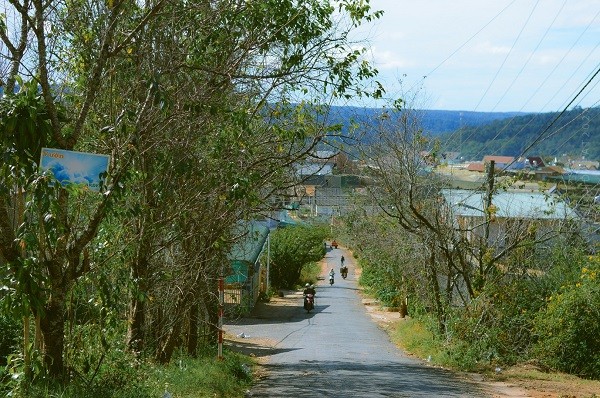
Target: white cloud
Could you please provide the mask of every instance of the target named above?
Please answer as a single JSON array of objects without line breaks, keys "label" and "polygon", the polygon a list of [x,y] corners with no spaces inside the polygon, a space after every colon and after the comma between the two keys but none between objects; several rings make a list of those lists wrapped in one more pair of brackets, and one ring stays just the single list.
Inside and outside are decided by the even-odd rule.
[{"label": "white cloud", "polygon": [[[381,73],[380,79],[388,84],[388,92],[398,91],[398,76],[406,76],[417,87],[425,86],[430,96],[436,99],[435,104],[450,109],[489,111],[556,111],[567,101],[577,87],[585,81],[596,68],[600,53],[598,42],[600,35],[600,0],[579,0],[575,1],[551,0],[529,0],[488,2],[477,0],[423,0],[408,2],[393,0],[371,0],[371,7],[385,11],[381,19],[361,31],[371,45],[371,55],[376,67]],[[600,84],[584,97],[586,102],[573,105],[592,106],[600,97]],[[535,92],[535,99],[527,97]],[[546,79],[552,83],[541,84]]]}]

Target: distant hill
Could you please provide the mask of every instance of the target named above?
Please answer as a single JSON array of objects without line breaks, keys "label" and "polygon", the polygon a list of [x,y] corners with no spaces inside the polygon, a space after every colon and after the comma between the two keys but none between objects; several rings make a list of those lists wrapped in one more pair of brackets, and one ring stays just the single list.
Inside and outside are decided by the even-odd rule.
[{"label": "distant hill", "polygon": [[[461,111],[431,110],[418,110],[413,112],[417,112],[421,120],[422,126],[427,134],[434,135],[455,131],[462,127],[471,127],[484,125],[496,120],[501,120],[517,116],[526,115],[526,113],[514,112],[483,112]],[[343,107],[333,107],[330,116],[330,123],[335,124],[339,123],[343,125],[345,131],[351,121],[359,123],[368,123],[383,114],[386,110],[382,108],[362,108],[345,106]]]},{"label": "distant hill", "polygon": [[579,158],[584,157],[591,160],[600,160],[600,108],[577,108],[562,114],[559,118],[559,113],[550,113],[532,114],[494,121],[478,126],[466,126],[451,133],[447,133],[440,136],[446,150],[460,152],[465,159],[480,159],[485,155],[493,154],[497,155],[518,156],[530,145],[540,137],[539,141],[529,150],[524,154],[531,156],[558,157],[565,155]]},{"label": "distant hill", "polygon": [[[425,134],[440,139],[444,150],[460,152],[465,159],[480,159],[487,154],[517,156],[541,134],[541,139],[524,155],[550,157],[559,157],[563,155],[596,160],[600,159],[600,108],[589,108],[583,109],[577,107],[559,116],[558,112],[534,114],[518,112],[485,112],[426,110],[416,110]],[[352,123],[363,126],[375,125],[375,121],[387,110],[378,108],[334,107],[331,112],[329,120],[331,124],[341,124],[343,133],[347,133]],[[366,130],[360,140],[369,143],[373,132]]]}]

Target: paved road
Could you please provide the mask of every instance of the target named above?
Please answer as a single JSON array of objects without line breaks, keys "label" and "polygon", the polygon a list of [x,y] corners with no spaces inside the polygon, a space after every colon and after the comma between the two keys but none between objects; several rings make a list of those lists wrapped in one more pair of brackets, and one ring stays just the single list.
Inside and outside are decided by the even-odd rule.
[{"label": "paved road", "polygon": [[[424,397],[485,397],[483,393],[467,381],[458,378],[449,372],[428,366],[420,361],[407,357],[391,343],[385,332],[378,328],[367,313],[358,294],[353,261],[348,252],[341,249],[333,249],[328,252],[326,259],[330,268],[335,268],[336,274],[335,284],[331,286],[324,280],[317,286],[316,305],[315,311],[307,315],[302,308],[302,295],[289,293],[286,298],[298,302],[296,306],[277,308],[264,305],[249,318],[226,322],[226,331],[236,335],[243,333],[249,338],[244,340],[246,348],[251,347],[257,355],[268,355],[269,359],[266,364],[267,376],[256,384],[249,395],[253,397]],[[343,253],[349,268],[349,277],[344,281],[339,275],[340,257]]]}]

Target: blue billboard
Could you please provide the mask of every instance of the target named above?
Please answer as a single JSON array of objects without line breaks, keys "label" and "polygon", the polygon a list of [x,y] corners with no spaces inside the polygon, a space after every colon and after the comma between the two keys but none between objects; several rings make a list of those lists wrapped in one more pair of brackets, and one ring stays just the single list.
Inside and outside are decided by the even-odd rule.
[{"label": "blue billboard", "polygon": [[94,191],[99,191],[101,183],[101,175],[103,178],[108,169],[111,156],[57,149],[47,148],[42,148],[40,163],[40,167],[42,171],[48,170],[52,172],[54,176],[63,186],[71,183],[83,185]]}]

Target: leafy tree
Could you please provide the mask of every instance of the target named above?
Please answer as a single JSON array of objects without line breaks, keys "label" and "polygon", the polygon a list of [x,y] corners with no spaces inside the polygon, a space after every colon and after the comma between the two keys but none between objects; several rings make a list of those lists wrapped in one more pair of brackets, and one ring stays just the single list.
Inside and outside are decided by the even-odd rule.
[{"label": "leafy tree", "polygon": [[[21,0],[9,3],[13,36],[2,18],[0,33],[10,73],[0,77],[6,88],[1,107],[3,123],[13,123],[2,130],[3,163],[0,202],[0,254],[7,267],[3,276],[11,291],[5,308],[17,308],[27,321],[30,310],[39,320],[38,341],[46,371],[54,378],[66,377],[65,349],[66,325],[78,322],[69,298],[75,294],[99,299],[112,308],[89,319],[90,331],[110,319],[109,314],[121,309],[113,296],[125,290],[129,298],[128,347],[137,354],[148,348],[159,361],[168,361],[178,344],[185,340],[190,352],[195,351],[200,324],[216,326],[215,271],[232,243],[231,226],[239,219],[271,211],[277,195],[293,184],[291,166],[309,153],[328,133],[316,116],[327,109],[316,105],[329,96],[381,95],[380,85],[371,92],[360,82],[377,74],[347,40],[349,29],[379,16],[365,1],[344,0],[336,9],[322,1],[172,1],[160,0],[134,3],[118,0],[105,2]],[[38,149],[45,145],[66,149],[111,154],[111,166],[100,195],[72,186],[62,187],[33,167]],[[23,82],[18,93],[13,93],[18,76]],[[111,274],[102,276],[102,266],[110,265]],[[31,112],[12,112],[18,105]],[[22,136],[12,128],[25,129]],[[127,281],[118,278],[129,272]]]},{"label": "leafy tree", "polygon": [[[553,239],[570,230],[569,222],[562,222],[553,230],[539,229],[535,219],[498,220],[493,202],[494,195],[506,186],[498,186],[493,172],[488,172],[486,181],[475,195],[481,195],[484,205],[479,216],[471,218],[475,221],[457,220],[441,192],[452,183],[434,171],[439,161],[439,146],[437,142],[431,142],[422,133],[419,111],[411,112],[400,101],[396,107],[383,114],[374,128],[379,132],[378,141],[364,148],[365,161],[373,165],[371,195],[381,212],[392,219],[419,242],[421,249],[417,251],[413,263],[423,268],[421,275],[425,276],[431,299],[430,305],[436,314],[439,332],[445,335],[448,312],[451,306],[457,304],[467,307],[490,286],[497,285],[503,279],[516,275],[525,276],[531,268],[540,269],[534,258],[536,245]],[[494,226],[499,224],[505,233],[496,235],[492,233]],[[389,116],[395,112],[402,112],[398,115]]]},{"label": "leafy tree", "polygon": [[300,275],[303,265],[320,260],[324,254],[324,242],[327,236],[327,229],[323,228],[304,226],[290,226],[276,230],[273,234],[271,240],[271,279],[273,286],[280,287],[292,287],[299,282]]}]

